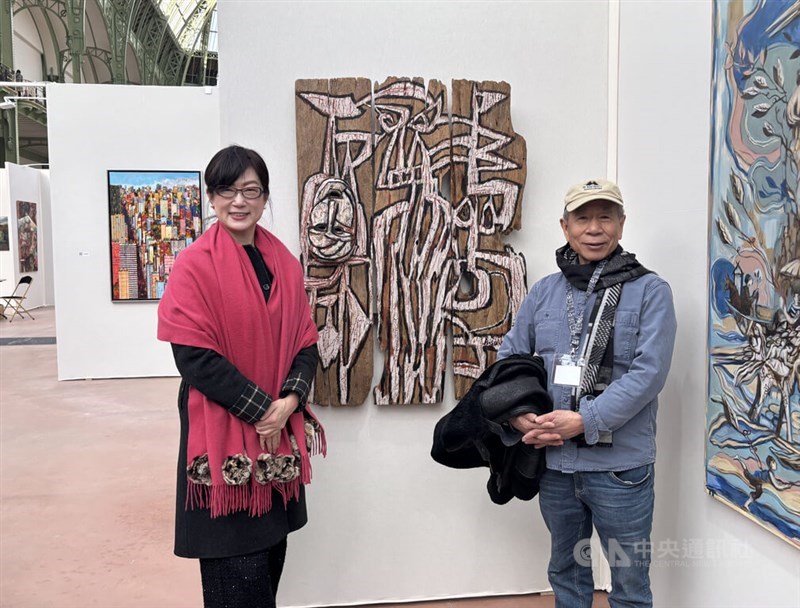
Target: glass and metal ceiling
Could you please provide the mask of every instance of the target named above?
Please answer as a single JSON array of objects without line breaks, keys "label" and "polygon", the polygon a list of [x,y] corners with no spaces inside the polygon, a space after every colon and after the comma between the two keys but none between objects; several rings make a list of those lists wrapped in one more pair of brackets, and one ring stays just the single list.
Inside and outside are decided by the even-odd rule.
[{"label": "glass and metal ceiling", "polygon": [[18,86],[24,91],[33,91],[33,86],[13,82],[16,70],[13,43],[17,20],[22,26],[30,46],[38,47],[41,55],[41,75],[23,74],[23,80],[151,85],[215,85],[217,81],[218,55],[217,0],[0,0],[0,82],[0,99],[25,97],[9,108],[0,108],[0,140],[8,144],[0,147],[0,165],[5,161],[17,162],[20,157],[46,164],[46,110],[43,86],[38,98],[19,94]]},{"label": "glass and metal ceiling", "polygon": [[154,2],[165,17],[174,37],[182,48],[190,52],[195,50],[197,42],[210,17],[213,36],[209,36],[207,51],[217,53],[216,20],[216,0],[154,0]]}]

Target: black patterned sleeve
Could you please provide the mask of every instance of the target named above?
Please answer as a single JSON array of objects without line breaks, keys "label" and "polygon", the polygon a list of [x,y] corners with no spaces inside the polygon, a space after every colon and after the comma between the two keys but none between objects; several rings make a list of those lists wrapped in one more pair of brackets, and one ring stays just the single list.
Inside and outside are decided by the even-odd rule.
[{"label": "black patterned sleeve", "polygon": [[212,350],[176,344],[172,344],[173,355],[180,375],[190,384],[210,399],[216,402],[244,421],[253,424],[262,418],[272,401],[271,396],[262,390],[245,376],[226,358]]},{"label": "black patterned sleeve", "polygon": [[315,373],[318,359],[318,350],[316,344],[299,351],[294,360],[280,393],[282,399],[292,392],[296,393],[300,399],[298,410],[304,409]]}]

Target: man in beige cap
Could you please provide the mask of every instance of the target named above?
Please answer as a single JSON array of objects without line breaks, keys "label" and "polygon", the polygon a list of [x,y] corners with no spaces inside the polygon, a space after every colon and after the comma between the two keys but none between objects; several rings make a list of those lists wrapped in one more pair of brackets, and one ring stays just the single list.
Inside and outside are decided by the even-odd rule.
[{"label": "man in beige cap", "polygon": [[524,415],[511,421],[524,442],[546,450],[547,468],[540,481],[539,506],[551,536],[551,556],[548,575],[556,597],[556,608],[591,608],[594,588],[588,542],[594,525],[608,557],[612,577],[611,606],[652,607],[649,576],[651,531],[654,499],[653,469],[656,451],[655,441],[657,398],[669,371],[676,330],[676,322],[670,286],[619,246],[625,222],[623,198],[617,184],[597,178],[571,187],[566,194],[561,227],[568,243],[555,252],[560,271],[535,283],[522,305],[515,324],[505,338],[499,352],[499,359],[515,354],[539,354],[549,374],[549,391],[555,410],[542,416]]}]

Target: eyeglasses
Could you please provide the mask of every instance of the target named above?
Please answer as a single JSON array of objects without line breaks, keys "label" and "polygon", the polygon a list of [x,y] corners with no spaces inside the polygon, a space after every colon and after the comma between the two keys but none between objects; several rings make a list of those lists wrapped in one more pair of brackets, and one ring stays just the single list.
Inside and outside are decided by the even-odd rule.
[{"label": "eyeglasses", "polygon": [[214,191],[216,194],[225,199],[234,199],[239,192],[246,199],[259,199],[266,191],[260,187],[248,187],[240,189],[228,186],[217,187]]}]

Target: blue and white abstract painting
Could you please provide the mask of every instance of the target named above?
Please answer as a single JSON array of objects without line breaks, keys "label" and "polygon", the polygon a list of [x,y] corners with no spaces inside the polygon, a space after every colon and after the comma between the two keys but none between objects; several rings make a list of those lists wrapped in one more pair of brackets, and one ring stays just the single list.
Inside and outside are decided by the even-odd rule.
[{"label": "blue and white abstract painting", "polygon": [[709,284],[708,335],[709,353],[706,446],[706,487],[710,493],[800,549],[800,224],[797,195],[800,183],[800,2],[793,0],[715,0],[710,193]]}]

